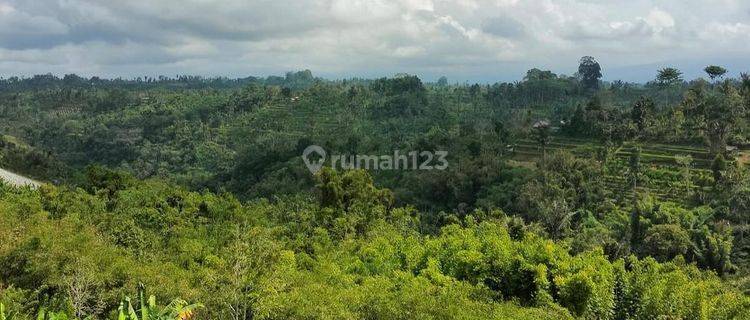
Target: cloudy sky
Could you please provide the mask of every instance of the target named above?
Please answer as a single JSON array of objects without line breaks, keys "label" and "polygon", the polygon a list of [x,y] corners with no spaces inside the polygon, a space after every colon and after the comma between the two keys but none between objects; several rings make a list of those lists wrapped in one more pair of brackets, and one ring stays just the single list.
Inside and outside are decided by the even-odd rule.
[{"label": "cloudy sky", "polygon": [[310,69],[317,75],[332,78],[389,76],[400,72],[416,74],[430,81],[444,74],[453,82],[517,80],[531,67],[550,69],[556,73],[573,74],[582,55],[594,55],[603,66],[605,78],[641,81],[653,78],[656,68],[672,65],[681,68],[689,79],[700,75],[700,69],[707,64],[722,64],[733,72],[750,71],[750,2],[745,0],[640,0],[618,1],[572,0],[242,0],[221,1],[203,0],[109,0],[0,0],[0,77],[31,75],[41,73],[96,75],[110,77],[127,77],[183,74],[240,77],[255,75],[281,74],[290,70]]}]

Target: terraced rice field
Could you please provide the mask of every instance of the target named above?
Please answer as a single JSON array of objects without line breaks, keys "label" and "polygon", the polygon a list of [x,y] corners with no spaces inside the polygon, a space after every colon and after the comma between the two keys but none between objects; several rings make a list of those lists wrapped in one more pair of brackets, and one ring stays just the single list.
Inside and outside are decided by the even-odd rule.
[{"label": "terraced rice field", "polygon": [[[705,191],[711,178],[710,166],[713,159],[703,146],[677,145],[650,143],[638,144],[641,148],[641,161],[644,171],[644,180],[637,189],[641,192],[646,192],[663,201],[669,201],[683,203],[688,203],[692,193]],[[614,198],[623,200],[632,198],[632,188],[627,178],[628,163],[635,146],[631,143],[626,143],[615,151],[613,160],[609,162],[605,183],[606,187]],[[565,150],[580,155],[591,156],[603,145],[599,142],[590,140],[562,137],[554,137],[546,149],[548,153],[558,150]],[[535,141],[527,139],[520,139],[514,146],[514,154],[513,159],[519,161],[533,161],[539,159],[542,155],[541,149]],[[689,170],[692,183],[686,186],[682,166],[675,161],[678,156],[689,156],[693,159]],[[740,160],[748,156],[746,152],[741,151],[739,156]]]}]

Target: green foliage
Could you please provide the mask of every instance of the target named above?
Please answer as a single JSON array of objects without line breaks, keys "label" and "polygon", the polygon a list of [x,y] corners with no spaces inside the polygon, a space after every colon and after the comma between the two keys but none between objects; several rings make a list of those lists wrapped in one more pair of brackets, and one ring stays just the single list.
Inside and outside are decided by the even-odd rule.
[{"label": "green foliage", "polygon": [[[0,302],[14,306],[10,313],[25,319],[24,310],[63,310],[45,314],[49,319],[116,316],[120,319],[185,319],[199,307],[177,300],[162,308],[155,303],[157,297],[168,299],[178,296],[205,303],[198,316],[212,318],[247,318],[270,319],[343,317],[385,319],[435,318],[560,319],[580,318],[613,319],[618,314],[632,314],[637,320],[664,315],[691,317],[695,312],[726,320],[749,309],[748,298],[710,274],[677,263],[662,265],[648,259],[611,262],[597,246],[572,256],[564,244],[545,239],[530,228],[502,213],[471,212],[460,224],[444,225],[436,235],[421,235],[413,222],[414,213],[407,208],[391,208],[388,215],[357,217],[366,221],[363,229],[340,240],[334,239],[337,224],[308,224],[307,215],[324,217],[331,214],[342,217],[378,211],[381,191],[362,172],[327,172],[329,184],[351,180],[347,187],[359,190],[330,203],[352,205],[333,208],[306,198],[279,199],[275,204],[263,201],[242,205],[230,196],[191,192],[157,181],[133,181],[112,193],[49,187],[38,190],[7,189],[0,195],[0,214],[6,223],[0,225]],[[708,233],[702,264],[722,262],[717,238]],[[129,241],[107,220],[115,216],[129,220]],[[671,215],[646,214],[651,221],[670,220]],[[140,287],[136,299],[119,299],[132,290]],[[555,169],[573,159],[550,161]],[[147,295],[138,282],[146,283],[154,295]],[[647,233],[661,235],[657,224]],[[366,211],[357,211],[358,202],[366,205]],[[589,217],[582,226],[596,225]],[[13,298],[17,291],[23,299]]]},{"label": "green foliage", "polygon": [[650,118],[653,117],[653,113],[655,112],[655,108],[654,104],[650,99],[646,98],[641,98],[634,104],[631,113],[631,120],[635,123],[637,130],[637,135],[644,133],[651,120]]},{"label": "green foliage", "polygon": [[599,85],[599,80],[602,76],[601,71],[601,67],[597,61],[593,57],[589,56],[585,56],[580,59],[580,63],[578,69],[578,73],[582,79],[581,81],[585,89],[592,90],[598,89]]},{"label": "green foliage", "polygon": [[713,81],[715,78],[723,76],[727,71],[726,69],[720,66],[712,65],[708,66],[703,70],[709,75],[709,76]]},{"label": "green foliage", "polygon": [[[42,318],[178,319],[197,308],[174,297],[205,303],[196,318],[226,319],[353,318],[382,319],[737,319],[749,313],[749,300],[738,287],[746,283],[750,248],[747,232],[750,187],[744,151],[728,152],[727,146],[747,143],[748,79],[711,84],[701,80],[682,85],[677,69],[660,69],[657,81],[644,85],[601,81],[601,65],[585,56],[575,78],[533,68],[517,83],[449,85],[445,79],[433,85],[408,75],[372,80],[325,81],[304,70],[277,77],[228,80],[184,77],[137,82],[46,76],[10,81],[0,79],[1,165],[62,185],[20,190],[0,183],[0,301],[4,318],[33,319],[43,307]],[[442,171],[336,171],[328,167],[311,176],[299,156],[302,150],[315,143],[333,154],[390,154],[393,150],[450,151],[449,167]],[[135,300],[121,298],[138,289],[141,282],[149,286],[151,299],[141,290]],[[160,308],[156,298],[174,303]]]},{"label": "green foliage", "polygon": [[684,256],[688,251],[691,244],[689,234],[678,225],[668,225],[655,225],[649,228],[644,239],[644,253],[660,261],[669,261],[678,256]]},{"label": "green foliage", "polygon": [[723,172],[727,169],[727,163],[722,153],[718,153],[712,162],[711,167],[715,183],[718,185],[722,183]]},{"label": "green foliage", "polygon": [[150,296],[146,300],[145,290],[144,286],[140,284],[138,294],[138,303],[137,310],[129,297],[126,297],[120,304],[117,310],[117,320],[188,320],[194,317],[196,311],[204,306],[200,304],[191,304],[179,299],[174,300],[165,307],[159,307],[156,303],[156,299],[154,295]]},{"label": "green foliage", "polygon": [[679,82],[682,82],[682,72],[675,68],[671,67],[667,67],[662,69],[658,70],[657,75],[657,80],[660,84],[664,86],[668,86],[673,85]]},{"label": "green foliage", "polygon": [[12,316],[7,316],[5,312],[5,308],[4,304],[0,303],[0,320],[8,320],[12,319]]}]

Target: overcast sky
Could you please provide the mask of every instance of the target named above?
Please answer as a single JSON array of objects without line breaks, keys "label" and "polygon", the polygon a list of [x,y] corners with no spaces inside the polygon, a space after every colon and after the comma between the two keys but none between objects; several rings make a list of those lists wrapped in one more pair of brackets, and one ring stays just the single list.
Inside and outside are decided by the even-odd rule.
[{"label": "overcast sky", "polygon": [[127,77],[183,74],[238,77],[282,74],[291,70],[311,69],[316,76],[337,78],[389,76],[401,72],[416,74],[429,81],[445,74],[451,82],[490,82],[520,79],[528,68],[536,67],[572,75],[581,56],[592,55],[600,62],[606,79],[641,81],[652,79],[658,67],[675,66],[683,70],[688,78],[700,77],[701,68],[709,63],[725,65],[734,74],[750,70],[750,1],[744,0],[639,0],[617,1],[573,0],[249,0],[239,1],[183,0],[116,1],[74,0],[0,0],[0,77],[31,75],[50,72],[56,74],[75,73],[86,76]]}]

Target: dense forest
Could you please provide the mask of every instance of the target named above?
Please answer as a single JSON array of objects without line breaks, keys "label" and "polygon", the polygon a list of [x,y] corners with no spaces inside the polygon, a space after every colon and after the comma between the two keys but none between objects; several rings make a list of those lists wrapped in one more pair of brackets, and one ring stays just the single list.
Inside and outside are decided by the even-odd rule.
[{"label": "dense forest", "polygon": [[[520,82],[487,84],[452,83],[444,77],[429,83],[407,73],[388,78],[329,80],[314,77],[311,71],[289,72],[284,77],[206,78],[189,76],[125,79],[86,78],[75,75],[0,79],[0,167],[47,183],[35,189],[0,183],[0,320],[21,319],[581,319],[750,319],[750,103],[750,75],[727,79],[721,66],[706,66],[706,79],[685,80],[677,68],[654,69],[654,80],[645,84],[602,81],[602,68],[593,57],[583,57],[574,76],[530,69]],[[336,154],[385,155],[400,151],[447,151],[446,170],[344,170],[328,166],[311,175],[301,155],[312,144]]]}]

